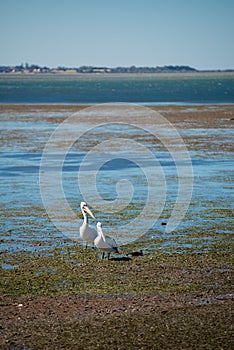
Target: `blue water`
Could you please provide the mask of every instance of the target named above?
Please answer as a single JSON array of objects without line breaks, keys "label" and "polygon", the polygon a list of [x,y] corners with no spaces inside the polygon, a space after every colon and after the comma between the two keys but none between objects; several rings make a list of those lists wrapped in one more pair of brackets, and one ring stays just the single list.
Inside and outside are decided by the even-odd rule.
[{"label": "blue water", "polygon": [[[92,75],[61,76],[57,75],[30,75],[26,76],[0,75],[0,104],[44,104],[92,104],[106,102],[130,102],[148,104],[197,104],[225,104],[234,103],[234,74],[216,74],[176,75],[161,74],[149,75],[100,76]],[[0,189],[2,216],[0,220],[1,232],[1,250],[9,249],[16,250],[41,250],[61,243],[64,236],[53,224],[48,217],[42,202],[39,181],[39,172],[43,148],[49,137],[58,125],[52,119],[70,115],[70,111],[42,111],[33,109],[27,112],[1,110],[0,129],[1,146],[0,153]],[[214,210],[233,208],[233,154],[229,147],[233,142],[233,128],[222,128],[221,124],[218,129],[184,128],[179,130],[181,136],[187,138],[196,145],[197,136],[201,136],[199,149],[195,147],[190,150],[194,175],[194,190],[189,209],[185,218],[176,232],[179,234],[184,230],[189,233],[195,227],[202,231],[204,227],[209,231],[215,226],[218,233],[223,226],[223,232],[230,233],[231,219]],[[120,220],[126,223],[142,209],[147,197],[147,184],[143,172],[133,163],[117,157],[114,161],[105,163],[98,173],[97,180],[97,189],[104,200],[114,200],[116,196],[116,183],[122,179],[127,179],[133,184],[134,190],[132,201],[127,213],[111,214],[99,212],[95,213],[107,231],[113,233],[117,232]],[[63,189],[70,207],[79,215],[79,204],[82,198],[77,182],[77,177],[80,165],[85,155],[87,145],[102,141],[114,131],[105,129],[83,138],[79,149],[75,145],[68,153],[63,166]],[[167,151],[158,150],[157,157],[165,173],[167,186],[166,202],[160,218],[153,228],[152,235],[164,235],[165,227],[161,225],[161,221],[167,221],[176,199],[178,188],[175,165]],[[155,144],[143,135],[138,135],[139,140],[145,140],[147,147],[154,149]],[[212,153],[212,147],[207,146],[207,141],[224,146]],[[78,237],[79,228],[74,226],[74,232]],[[151,167],[150,163],[145,162],[144,169]],[[134,139],[134,135],[128,130],[129,138]],[[72,224],[68,219],[65,223],[69,228]],[[213,208],[213,216],[206,214]],[[173,241],[173,232],[167,241]],[[90,167],[86,173],[94,170]]]},{"label": "blue water", "polygon": [[[43,117],[46,112],[34,110],[29,113],[31,122],[24,122],[29,116],[18,111],[3,112],[2,120],[0,124],[2,139],[0,157],[0,189],[2,216],[0,220],[2,242],[0,250],[18,250],[39,251],[60,244],[64,236],[48,217],[42,202],[39,179],[39,173],[43,148],[50,134],[58,125]],[[194,188],[189,209],[184,219],[176,230],[167,236],[167,246],[156,248],[166,250],[172,243],[176,234],[181,235],[181,242],[183,241],[181,233],[185,230],[187,236],[195,228],[209,231],[230,233],[231,217],[225,217],[225,212],[216,212],[216,209],[233,209],[233,153],[224,148],[210,154],[210,147],[205,146],[208,141],[217,140],[220,144],[227,145],[233,142],[233,129],[229,128],[206,129],[192,128],[183,128],[178,130],[184,138],[189,137],[192,145],[198,135],[203,135],[205,144],[198,149],[194,148],[190,152],[194,174]],[[142,169],[132,162],[122,158],[115,157],[112,161],[106,162],[100,169],[97,175],[97,188],[102,198],[108,201],[116,199],[116,183],[122,179],[128,179],[132,184],[134,189],[131,206],[127,207],[125,212],[111,214],[101,211],[95,211],[96,218],[101,221],[106,231],[113,235],[117,234],[120,221],[124,224],[128,223],[132,216],[137,216],[144,206],[147,196],[147,182],[143,172],[152,166],[146,160]],[[70,206],[78,216],[80,212],[79,205],[82,199],[77,180],[80,165],[86,153],[87,141],[91,145],[96,141],[100,142],[110,137],[109,130],[104,129],[100,133],[100,129],[83,137],[78,145],[74,144],[69,151],[65,159],[62,170],[62,177],[64,194]],[[176,199],[178,190],[175,165],[169,153],[162,149],[155,148],[148,138],[147,146],[155,152],[165,174],[167,189],[165,206],[160,217],[151,230],[152,237],[165,237],[165,227],[161,225],[163,221],[167,222]],[[72,222],[64,216],[65,227],[71,228]],[[205,247],[213,238],[204,236]],[[91,165],[84,171],[88,173],[95,171]],[[74,226],[74,234],[79,236],[79,227]],[[143,139],[146,135],[138,133],[138,140]],[[152,170],[157,173],[157,168]],[[37,116],[41,117],[40,122]],[[213,210],[213,214],[208,214]],[[119,128],[116,132],[120,132]]]},{"label": "blue water", "polygon": [[234,73],[204,73],[202,74],[175,74],[127,75],[68,75],[64,76],[58,75],[0,75],[0,103],[48,103],[83,104],[113,102],[118,102],[149,103],[153,104],[164,103],[234,103]]}]

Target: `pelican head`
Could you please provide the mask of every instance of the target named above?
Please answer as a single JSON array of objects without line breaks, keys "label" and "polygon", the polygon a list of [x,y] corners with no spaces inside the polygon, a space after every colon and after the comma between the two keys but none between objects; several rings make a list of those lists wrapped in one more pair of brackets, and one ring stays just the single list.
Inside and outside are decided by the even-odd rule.
[{"label": "pelican head", "polygon": [[85,202],[81,202],[80,207],[83,214],[89,214],[94,220],[95,218],[95,217],[87,205],[87,203]]}]

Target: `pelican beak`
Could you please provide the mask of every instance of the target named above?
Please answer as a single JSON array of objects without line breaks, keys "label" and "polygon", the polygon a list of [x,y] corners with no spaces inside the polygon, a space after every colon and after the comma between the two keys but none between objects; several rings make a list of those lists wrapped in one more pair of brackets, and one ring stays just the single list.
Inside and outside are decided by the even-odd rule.
[{"label": "pelican beak", "polygon": [[88,215],[89,214],[94,220],[95,218],[95,217],[91,211],[86,205],[84,208],[84,209]]}]

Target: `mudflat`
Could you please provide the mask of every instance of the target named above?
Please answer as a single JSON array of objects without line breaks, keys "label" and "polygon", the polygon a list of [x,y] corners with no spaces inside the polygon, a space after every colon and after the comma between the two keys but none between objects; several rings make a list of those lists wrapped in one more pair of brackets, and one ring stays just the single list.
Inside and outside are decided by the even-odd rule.
[{"label": "mudflat", "polygon": [[[223,236],[221,241],[209,251],[196,253],[191,250],[179,254],[175,252],[168,254],[155,251],[127,260],[115,259],[107,261],[100,260],[98,252],[77,247],[56,249],[50,252],[51,256],[20,253],[13,256],[3,254],[2,258],[13,263],[18,263],[18,267],[9,271],[2,269],[0,306],[1,310],[0,319],[1,349],[61,349],[81,349],[85,348],[92,349],[100,348],[133,349],[139,348],[146,349],[173,349],[177,348],[190,349],[231,349],[233,338],[232,320],[233,316],[233,246],[231,238]],[[130,246],[121,249],[122,254],[131,250]],[[190,236],[196,237],[195,229]]]},{"label": "mudflat", "polygon": [[[57,246],[35,251],[25,249],[13,251],[6,248],[0,252],[0,269],[1,276],[0,289],[0,349],[225,349],[230,350],[233,345],[233,226],[230,220],[234,212],[224,203],[217,203],[217,207],[207,209],[207,220],[214,219],[216,215],[221,215],[222,221],[207,229],[205,220],[203,227],[198,229],[195,224],[184,232],[187,245],[182,249],[170,248],[166,250],[160,249],[167,239],[165,236],[150,239],[142,238],[131,244],[121,247],[120,254],[115,256],[110,260],[101,260],[99,252],[90,248],[86,250],[80,245],[70,244],[68,239],[58,241]],[[157,106],[151,107],[161,113],[177,127],[199,129],[219,128],[226,129],[233,128],[234,118],[234,106],[230,105],[221,106]],[[72,113],[87,106],[33,105],[0,105],[0,112],[3,116],[12,111],[11,120],[15,118],[15,111],[20,112],[20,120],[25,121],[30,120],[30,111],[39,111],[36,117],[39,122],[46,119],[50,123],[59,123]],[[201,147],[206,147],[207,152],[234,152],[233,144],[209,139],[205,144],[199,133],[191,138],[185,139],[188,149],[197,151]],[[130,253],[137,249],[143,249],[143,256],[131,257]],[[11,237],[11,231],[2,233],[1,243],[6,243],[5,237]],[[178,243],[185,237],[175,232],[173,238]],[[32,240],[32,244],[44,248],[39,236],[37,241]],[[38,216],[46,215],[41,208],[33,207],[32,211],[38,210]],[[14,139],[15,135],[2,134],[2,138]],[[4,210],[4,221],[8,221],[7,214]],[[52,116],[42,112],[53,111]],[[150,244],[160,248],[149,249]],[[224,227],[229,233],[223,232]],[[207,244],[212,239],[212,245]],[[200,245],[202,239],[204,244]]]},{"label": "mudflat", "polygon": [[[228,105],[174,105],[165,105],[145,106],[148,108],[160,113],[176,126],[201,128],[200,127],[214,128],[212,127],[232,127],[234,122],[234,104]],[[37,120],[46,120],[51,123],[55,122],[59,123],[72,114],[80,111],[86,108],[95,108],[95,105],[72,105],[40,104],[42,105],[30,104],[26,105],[22,104],[0,104],[0,113],[12,112],[26,113],[35,112],[40,112],[40,115]],[[45,114],[43,116],[43,112],[64,112],[64,116],[52,117]],[[146,118],[140,120],[142,124],[146,123],[155,122]],[[92,118],[88,119],[85,115],[85,121],[89,123],[93,122]],[[101,122],[106,121],[101,115],[99,121]],[[27,120],[30,120],[29,115],[27,115]],[[23,115],[22,114],[22,119],[26,120]],[[125,116],[127,122],[128,120]]]}]

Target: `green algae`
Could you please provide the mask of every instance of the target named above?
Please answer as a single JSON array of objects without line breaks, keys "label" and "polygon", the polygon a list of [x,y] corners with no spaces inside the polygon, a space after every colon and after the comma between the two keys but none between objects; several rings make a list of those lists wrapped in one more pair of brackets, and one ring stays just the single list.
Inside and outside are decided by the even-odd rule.
[{"label": "green algae", "polygon": [[[0,268],[1,277],[0,288],[0,295],[18,296],[23,295],[35,296],[48,295],[86,295],[90,296],[101,295],[142,295],[162,293],[182,293],[207,291],[211,289],[218,293],[230,292],[233,254],[233,242],[230,236],[222,236],[207,249],[196,250],[192,245],[181,251],[177,248],[173,247],[166,252],[154,249],[144,251],[144,255],[127,260],[101,260],[99,251],[91,249],[85,249],[78,245],[59,247],[46,252],[35,253],[23,252],[14,253],[6,252],[1,254],[1,263],[14,265],[15,269],[6,269]],[[132,251],[133,245],[121,247],[121,256],[125,256]],[[139,244],[134,243],[134,248],[142,248],[145,242],[143,238]],[[151,242],[155,247],[155,242],[152,238]],[[222,274],[224,270],[228,272]],[[160,245],[160,239],[157,244]]]},{"label": "green algae", "polygon": [[[0,299],[3,306],[6,299],[27,304],[27,300],[31,300],[32,306],[45,296],[57,299],[58,308],[51,307],[46,318],[40,317],[40,310],[35,320],[24,318],[12,323],[9,330],[4,330],[10,348],[61,349],[127,349],[132,350],[139,349],[217,349],[230,350],[232,340],[232,315],[231,304],[223,301],[217,302],[219,296],[232,295],[233,287],[233,242],[230,235],[215,235],[220,237],[208,251],[197,251],[191,248],[181,252],[145,251],[143,256],[135,257],[128,261],[114,260],[101,260],[99,251],[74,245],[51,249],[49,254],[21,252],[12,254],[8,252],[1,254],[1,260],[19,265],[13,269],[0,269],[1,276]],[[66,309],[67,305],[60,297],[78,297],[76,303],[80,303],[79,296],[84,300],[100,296],[101,300],[105,296],[112,297],[116,295],[120,298],[137,296],[143,299],[143,307],[134,306],[135,301],[126,300],[125,304],[120,311],[114,305],[101,311],[100,306],[86,306],[82,314],[74,310],[76,316],[71,316]],[[151,304],[153,295],[167,296],[165,303],[155,305]],[[176,303],[176,296],[187,297],[189,302]],[[130,245],[122,248],[121,254],[128,254],[132,249]],[[64,319],[60,319],[57,314],[61,308],[67,314]],[[138,246],[134,243],[136,248],[147,241],[142,239]]]}]

